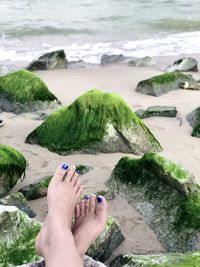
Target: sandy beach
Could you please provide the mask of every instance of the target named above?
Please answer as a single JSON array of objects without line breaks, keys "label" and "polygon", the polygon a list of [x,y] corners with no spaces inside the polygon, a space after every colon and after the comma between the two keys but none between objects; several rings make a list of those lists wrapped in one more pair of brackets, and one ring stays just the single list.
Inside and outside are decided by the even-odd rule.
[{"label": "sandy beach", "polygon": [[[159,69],[165,59],[159,61],[159,66],[147,67],[110,66],[106,67],[99,67],[92,69],[85,69],[41,71],[36,72],[46,83],[50,91],[55,94],[64,106],[69,104],[86,91],[95,88],[110,92],[114,92],[122,96],[124,100],[128,103],[133,110],[144,109],[150,106],[157,105],[175,106],[179,110],[176,118],[153,117],[143,120],[158,140],[163,148],[161,154],[173,161],[182,165],[194,174],[196,181],[200,183],[200,139],[191,136],[192,129],[186,119],[186,115],[200,105],[200,91],[176,90],[159,97],[155,97],[142,94],[135,91],[138,82],[142,80],[162,73]],[[19,190],[22,186],[27,185],[40,178],[53,173],[57,165],[63,162],[70,164],[83,164],[93,167],[93,169],[81,177],[84,185],[86,194],[106,189],[105,183],[109,178],[112,171],[117,162],[124,154],[120,153],[108,154],[87,155],[83,154],[63,156],[53,153],[38,145],[32,145],[24,143],[25,138],[33,129],[41,124],[42,120],[35,120],[36,115],[32,113],[18,115],[2,112],[0,116],[5,122],[4,127],[0,128],[0,142],[17,149],[25,156],[28,161],[28,165],[25,178],[23,182],[19,181],[13,191]],[[125,240],[115,252],[113,256],[123,253],[129,253],[142,254],[163,252],[164,250],[153,232],[144,222],[142,216],[135,211],[121,196],[115,194],[114,200],[108,201],[109,207],[109,215],[113,216],[117,220],[121,227]],[[46,197],[28,202],[37,215],[36,219],[42,222],[47,212]],[[195,79],[200,79],[200,72],[192,74]]]}]

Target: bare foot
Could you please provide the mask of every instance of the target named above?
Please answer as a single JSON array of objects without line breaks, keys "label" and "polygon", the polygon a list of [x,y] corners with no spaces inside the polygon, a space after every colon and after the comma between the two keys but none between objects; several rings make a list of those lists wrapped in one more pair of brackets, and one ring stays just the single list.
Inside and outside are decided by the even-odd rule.
[{"label": "bare foot", "polygon": [[73,227],[72,231],[74,238],[75,244],[76,246],[80,256],[83,257],[91,244],[94,242],[103,231],[106,225],[107,211],[107,203],[104,197],[100,196],[91,195],[90,197],[83,200],[78,204],[76,205],[75,214],[75,223]]},{"label": "bare foot", "polygon": [[51,237],[60,236],[68,230],[70,230],[71,225],[74,214],[76,204],[78,203],[83,187],[80,182],[79,174],[74,170],[76,170],[75,166],[71,166],[68,170],[68,165],[64,164],[59,166],[56,171],[49,185],[47,194],[48,210],[48,214],[46,219],[36,239],[35,246],[36,250],[38,254],[44,257],[49,246]]}]

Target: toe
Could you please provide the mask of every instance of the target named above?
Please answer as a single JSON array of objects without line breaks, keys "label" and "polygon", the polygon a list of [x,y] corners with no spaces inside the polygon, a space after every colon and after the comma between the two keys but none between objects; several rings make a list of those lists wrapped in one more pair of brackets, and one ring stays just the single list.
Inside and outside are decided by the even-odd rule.
[{"label": "toe", "polygon": [[68,170],[64,181],[67,182],[71,182],[71,181],[76,169],[76,167],[77,166],[74,165],[70,166]]},{"label": "toe", "polygon": [[82,200],[80,206],[80,216],[83,217],[85,216],[85,200]]},{"label": "toe", "polygon": [[[76,184],[77,186],[79,179],[80,181],[79,177],[80,177],[79,173],[75,171],[74,174],[71,179],[71,184],[72,182],[73,188],[74,186],[76,190],[77,188]],[[79,185],[80,187],[80,184]]]},{"label": "toe", "polygon": [[88,215],[90,210],[90,204],[89,199],[86,199],[85,202],[85,211],[86,215]]},{"label": "toe", "polygon": [[92,194],[89,200],[90,209],[90,213],[95,214],[96,200],[96,195],[93,194],[93,196]]},{"label": "toe", "polygon": [[95,208],[96,215],[99,220],[99,221],[104,222],[106,222],[107,214],[107,204],[106,199],[102,196],[97,196],[96,199],[96,210]]},{"label": "toe", "polygon": [[78,199],[79,199],[83,191],[84,187],[83,185],[80,185],[80,187],[77,187],[77,191],[76,192]]},{"label": "toe", "polygon": [[80,216],[80,212],[81,214],[80,209],[80,204],[77,204],[75,210],[75,219],[78,219]]},{"label": "toe", "polygon": [[66,174],[68,169],[68,165],[65,163],[63,163],[63,164],[59,166],[56,170],[52,179],[52,182],[59,182],[63,180]]}]

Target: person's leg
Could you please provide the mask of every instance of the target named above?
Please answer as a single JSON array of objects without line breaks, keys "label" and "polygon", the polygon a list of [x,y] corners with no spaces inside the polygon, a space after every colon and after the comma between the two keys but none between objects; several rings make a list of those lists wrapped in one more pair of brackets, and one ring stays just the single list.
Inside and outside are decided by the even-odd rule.
[{"label": "person's leg", "polygon": [[83,263],[75,245],[74,239],[71,230],[71,225],[74,213],[75,207],[78,202],[83,188],[80,183],[79,174],[75,170],[75,166],[70,167],[67,172],[67,165],[63,164],[62,166],[58,167],[54,175],[48,188],[47,198],[48,204],[48,214],[46,219],[36,239],[36,249],[39,255],[43,256],[47,267],[79,267],[83,266]]},{"label": "person's leg", "polygon": [[75,223],[72,229],[73,234],[76,246],[78,251],[82,258],[82,260],[84,256],[89,247],[98,237],[103,231],[106,225],[107,213],[107,203],[104,197],[100,196],[91,195],[83,200],[78,204],[76,205],[75,214]]}]

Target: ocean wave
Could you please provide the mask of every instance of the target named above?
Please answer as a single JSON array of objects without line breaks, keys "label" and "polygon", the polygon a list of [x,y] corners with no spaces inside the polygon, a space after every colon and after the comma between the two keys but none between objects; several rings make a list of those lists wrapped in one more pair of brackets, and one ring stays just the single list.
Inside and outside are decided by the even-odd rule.
[{"label": "ocean wave", "polygon": [[51,26],[45,26],[41,27],[39,26],[31,27],[27,25],[22,25],[24,26],[19,27],[17,32],[15,29],[8,29],[6,32],[6,34],[15,38],[17,37],[32,36],[52,35],[56,35],[60,34],[68,36],[71,35],[85,35],[85,34],[89,35],[93,35],[95,34],[94,30],[86,28],[85,27],[76,29],[74,28],[59,28]]},{"label": "ocean wave", "polygon": [[[28,46],[24,41],[19,41],[19,40],[15,42],[11,39],[4,39],[2,42],[0,39],[0,61],[24,61],[29,62],[46,52],[58,49],[64,49],[66,54],[69,61],[74,61],[83,60],[88,63],[99,64],[103,54],[123,54],[124,56],[143,57],[148,56],[152,57],[157,56],[165,56],[196,53],[199,53],[200,31],[190,32],[169,35],[163,38],[151,38],[143,40],[130,40],[114,42],[108,42],[84,43],[82,44],[77,42],[69,45],[56,46],[50,42],[44,44],[40,46],[36,45],[38,43],[41,44],[40,37],[37,37],[31,42],[37,46],[30,47],[29,42]],[[58,36],[56,38],[60,39]],[[49,41],[52,39],[50,37]]]},{"label": "ocean wave", "polygon": [[162,31],[169,32],[181,32],[196,31],[200,30],[200,21],[198,20],[177,19],[175,19],[169,18],[171,19],[163,19],[148,23],[154,28]]}]

